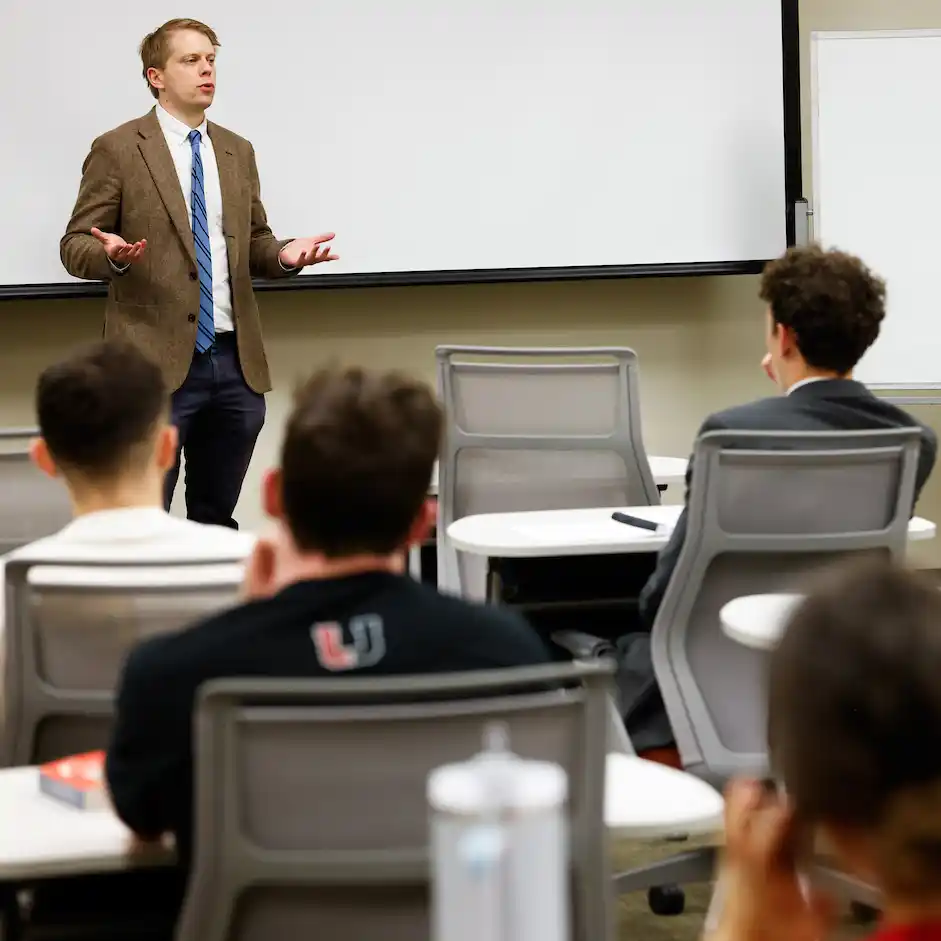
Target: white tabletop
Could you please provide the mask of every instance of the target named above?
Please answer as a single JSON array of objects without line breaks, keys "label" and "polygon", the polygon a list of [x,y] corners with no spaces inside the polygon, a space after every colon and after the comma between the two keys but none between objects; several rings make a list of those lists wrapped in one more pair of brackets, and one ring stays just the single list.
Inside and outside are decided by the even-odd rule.
[{"label": "white tabletop", "polygon": [[[39,792],[37,767],[0,770],[0,881],[16,881],[122,870],[140,866],[168,865],[175,857],[168,845],[133,850],[133,836],[110,810],[86,811],[75,809]],[[609,754],[607,763],[605,817],[611,835],[644,839],[713,832],[721,827],[723,801],[713,788],[691,775],[631,755]]]},{"label": "white tabletop", "polygon": [[38,768],[26,767],[0,770],[0,865],[0,879],[10,881],[122,870],[139,866],[163,865],[173,861],[173,851],[167,847],[155,846],[132,851],[133,837],[110,809],[80,811],[39,792]]},{"label": "white tabletop", "polygon": [[[623,508],[616,507],[486,514],[465,517],[452,523],[446,533],[455,549],[492,558],[529,558],[655,552],[666,545],[682,509],[682,504]],[[917,516],[909,522],[909,539],[913,541],[932,539],[936,533],[936,524]],[[612,520],[612,513],[618,511],[659,523],[659,530],[652,532]]]},{"label": "white tabletop", "polygon": [[922,541],[934,539],[936,535],[936,524],[929,520],[919,517],[914,517],[910,519],[908,529],[908,541]]},{"label": "white tabletop", "polygon": [[[657,484],[664,485],[676,484],[685,482],[685,477],[688,465],[688,459],[675,457],[653,456],[647,456],[653,478]],[[438,461],[434,466],[432,478],[428,491],[429,495],[437,495],[438,491],[439,471]]]},{"label": "white tabletop", "polygon": [[[465,517],[452,523],[447,532],[448,538],[456,549],[494,558],[566,556],[654,552],[665,546],[682,509],[682,505],[662,505],[627,508],[617,507],[487,514]],[[614,521],[611,514],[617,510],[658,523],[660,527],[656,533]]]},{"label": "white tabletop", "polygon": [[688,835],[692,836],[720,832],[723,825],[723,798],[713,787],[690,774],[634,756],[610,753],[607,759],[605,809],[605,821],[610,835],[643,840],[649,840]]},{"label": "white tabletop", "polygon": [[750,648],[762,650],[771,650],[777,645],[794,610],[804,597],[799,593],[769,593],[739,597],[725,604],[720,611],[720,620],[724,633],[732,639]]},{"label": "white tabletop", "polygon": [[653,478],[657,484],[664,485],[685,483],[686,474],[689,462],[687,458],[683,458],[663,456],[647,456]]}]

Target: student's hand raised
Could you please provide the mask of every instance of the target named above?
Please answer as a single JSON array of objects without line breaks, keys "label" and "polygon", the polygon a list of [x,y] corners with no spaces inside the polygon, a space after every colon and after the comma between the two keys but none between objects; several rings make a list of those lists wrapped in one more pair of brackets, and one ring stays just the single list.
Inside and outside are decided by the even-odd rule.
[{"label": "student's hand raised", "polygon": [[815,896],[801,884],[798,868],[802,836],[795,822],[793,810],[784,797],[759,782],[739,780],[732,783],[726,792],[725,819],[725,853],[718,884],[724,899],[718,925],[706,941],[821,941],[833,923],[834,908],[828,899]]},{"label": "student's hand raised", "polygon": [[146,240],[141,240],[132,244],[127,243],[121,236],[101,231],[96,226],[89,231],[104,247],[108,257],[115,266],[121,267],[138,262],[143,256],[147,245]]}]

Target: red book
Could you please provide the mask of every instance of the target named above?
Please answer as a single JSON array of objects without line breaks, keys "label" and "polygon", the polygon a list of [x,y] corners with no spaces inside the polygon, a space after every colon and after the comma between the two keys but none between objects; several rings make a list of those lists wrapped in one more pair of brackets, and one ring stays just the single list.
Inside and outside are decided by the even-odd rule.
[{"label": "red book", "polygon": [[108,806],[108,799],[104,784],[104,751],[95,751],[58,760],[41,766],[39,770],[39,786],[41,792],[53,798],[82,810],[99,810]]}]

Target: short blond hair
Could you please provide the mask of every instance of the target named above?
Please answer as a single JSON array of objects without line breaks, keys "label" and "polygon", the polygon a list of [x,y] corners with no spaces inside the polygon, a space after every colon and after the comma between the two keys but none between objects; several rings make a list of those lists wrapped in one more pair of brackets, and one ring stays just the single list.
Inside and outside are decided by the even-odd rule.
[{"label": "short blond hair", "polygon": [[165,69],[170,53],[170,39],[175,32],[190,30],[198,32],[205,36],[216,49],[221,45],[215,31],[203,22],[188,18],[176,18],[168,21],[143,38],[139,48],[143,69],[143,76],[154,99],[159,98],[159,90],[151,84],[148,74],[149,68]]}]

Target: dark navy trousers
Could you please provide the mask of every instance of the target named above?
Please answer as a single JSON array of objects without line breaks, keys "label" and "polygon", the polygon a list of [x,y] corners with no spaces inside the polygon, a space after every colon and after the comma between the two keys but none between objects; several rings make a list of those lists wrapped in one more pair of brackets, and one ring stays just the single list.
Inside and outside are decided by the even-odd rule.
[{"label": "dark navy trousers", "polygon": [[235,332],[217,334],[215,344],[203,353],[195,353],[185,383],[172,395],[172,422],[178,428],[179,446],[175,467],[167,474],[165,489],[165,506],[169,508],[180,472],[180,452],[185,455],[185,493],[187,517],[194,521],[237,529],[233,514],[258,435],[264,423],[266,408],[264,395],[255,392],[246,384],[240,367]]}]

